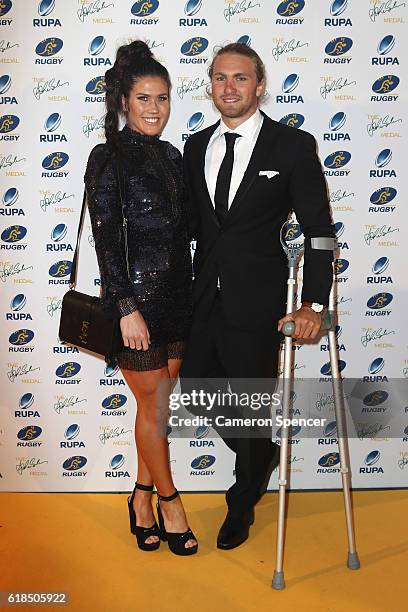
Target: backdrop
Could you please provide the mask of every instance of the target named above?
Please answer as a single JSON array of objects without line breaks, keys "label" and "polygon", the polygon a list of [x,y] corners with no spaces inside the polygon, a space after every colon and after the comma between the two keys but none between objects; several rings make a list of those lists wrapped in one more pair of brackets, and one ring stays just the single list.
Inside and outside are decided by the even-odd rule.
[{"label": "backdrop", "polygon": [[[354,410],[355,433],[350,441],[354,487],[406,486],[408,480],[408,400],[405,392],[408,363],[406,324],[408,282],[403,252],[407,218],[407,181],[403,174],[406,121],[407,3],[400,0],[238,0],[93,0],[1,0],[0,5],[0,224],[0,270],[2,337],[0,352],[1,401],[0,412],[0,487],[6,491],[125,491],[131,488],[136,468],[133,435],[135,403],[118,370],[106,367],[103,361],[60,343],[57,338],[61,299],[67,287],[83,190],[83,174],[90,149],[103,139],[104,73],[113,63],[117,47],[136,38],[144,39],[169,70],[173,81],[171,118],[163,137],[181,149],[190,134],[213,123],[218,116],[206,94],[208,67],[214,46],[239,39],[257,50],[266,63],[268,74],[268,96],[263,109],[273,118],[315,134],[330,191],[330,198],[341,250],[337,263],[338,343],[350,409]],[[295,348],[297,379],[320,379],[328,385],[308,406],[297,389],[291,410],[296,417],[310,411],[327,419],[325,428],[306,440],[297,428],[291,446],[291,488],[336,488],[340,482],[326,338],[320,344]],[[220,439],[204,427],[193,427],[171,434],[170,450],[176,485],[183,490],[224,490],[233,481],[233,457]],[[78,288],[98,294],[99,280],[89,219],[83,231]],[[269,486],[276,488],[276,472]]]}]

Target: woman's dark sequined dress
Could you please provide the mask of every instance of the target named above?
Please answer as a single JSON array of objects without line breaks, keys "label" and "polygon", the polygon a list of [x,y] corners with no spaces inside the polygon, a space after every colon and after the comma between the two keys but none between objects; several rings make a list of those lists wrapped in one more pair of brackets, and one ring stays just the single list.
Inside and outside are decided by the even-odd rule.
[{"label": "woman's dark sequined dress", "polygon": [[192,272],[184,198],[181,155],[171,144],[156,137],[142,135],[125,126],[119,134],[117,149],[123,171],[124,198],[127,223],[129,275],[127,269],[116,161],[117,153],[107,144],[97,145],[90,154],[85,175],[88,204],[101,279],[103,300],[107,307],[116,307],[122,317],[139,308],[147,324],[152,344],[147,351],[126,348],[116,355],[117,364],[124,369],[151,370],[166,366],[168,358],[182,358],[191,320],[191,294]]}]

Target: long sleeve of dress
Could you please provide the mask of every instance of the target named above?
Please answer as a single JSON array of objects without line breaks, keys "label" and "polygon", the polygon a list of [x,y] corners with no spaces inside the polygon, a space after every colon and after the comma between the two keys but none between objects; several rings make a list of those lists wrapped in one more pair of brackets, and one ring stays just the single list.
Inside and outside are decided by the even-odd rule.
[{"label": "long sleeve of dress", "polygon": [[121,316],[129,314],[137,309],[137,304],[134,295],[133,287],[129,277],[126,259],[123,220],[116,169],[111,152],[106,145],[100,144],[91,151],[88,161],[84,179],[87,193],[88,206],[103,290],[103,299],[108,303],[116,306]]}]

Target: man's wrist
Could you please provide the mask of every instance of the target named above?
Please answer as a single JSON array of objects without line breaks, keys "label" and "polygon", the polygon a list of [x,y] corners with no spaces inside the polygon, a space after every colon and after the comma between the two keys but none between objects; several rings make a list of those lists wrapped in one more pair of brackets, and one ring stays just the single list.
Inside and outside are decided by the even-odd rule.
[{"label": "man's wrist", "polygon": [[306,307],[308,308],[317,314],[322,314],[323,311],[325,307],[321,304],[316,302],[312,302],[302,301],[302,307]]}]

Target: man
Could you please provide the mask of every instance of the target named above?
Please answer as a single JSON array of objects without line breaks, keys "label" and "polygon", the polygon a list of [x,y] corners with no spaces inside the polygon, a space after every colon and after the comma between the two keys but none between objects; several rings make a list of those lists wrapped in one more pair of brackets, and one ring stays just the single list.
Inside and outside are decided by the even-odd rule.
[{"label": "man", "polygon": [[[186,143],[184,157],[186,182],[189,193],[190,218],[193,236],[197,241],[194,261],[193,318],[192,331],[182,370],[184,388],[190,379],[224,379],[240,389],[252,388],[251,379],[271,380],[277,376],[280,331],[285,320],[295,320],[295,338],[314,339],[319,331],[323,306],[327,305],[332,279],[332,251],[312,250],[310,237],[334,237],[326,188],[312,135],[274,121],[258,109],[265,90],[265,68],[257,53],[245,44],[233,43],[218,50],[209,69],[212,99],[221,116],[217,123],[191,136]],[[279,462],[278,448],[271,440],[271,436],[257,437],[246,434],[235,437],[219,428],[219,432],[231,450],[236,453],[235,471],[236,481],[226,494],[228,513],[218,535],[217,546],[223,549],[234,548],[247,539],[250,525],[254,522],[254,506],[265,491],[272,471]],[[284,318],[287,274],[287,260],[280,243],[280,230],[291,209],[295,211],[305,238],[302,305],[296,312]]]}]

